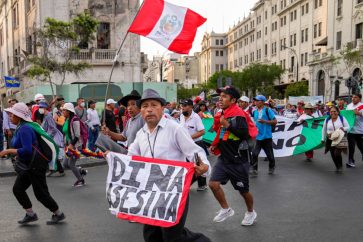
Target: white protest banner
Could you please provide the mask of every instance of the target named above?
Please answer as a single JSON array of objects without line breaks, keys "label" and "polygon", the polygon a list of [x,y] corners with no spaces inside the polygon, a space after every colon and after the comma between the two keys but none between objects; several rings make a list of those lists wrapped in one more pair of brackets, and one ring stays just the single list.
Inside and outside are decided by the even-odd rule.
[{"label": "white protest banner", "polygon": [[309,103],[313,105],[314,105],[320,101],[322,103],[324,103],[324,96],[289,96],[288,101],[290,104],[295,105],[300,101],[304,101],[304,103]]},{"label": "white protest banner", "polygon": [[111,152],[106,157],[109,168],[107,179],[106,192],[110,212],[121,219],[130,220],[141,223],[155,226],[168,227],[177,225],[184,211],[185,206],[194,172],[194,164],[187,162],[163,160],[132,156],[128,156],[117,153]]}]

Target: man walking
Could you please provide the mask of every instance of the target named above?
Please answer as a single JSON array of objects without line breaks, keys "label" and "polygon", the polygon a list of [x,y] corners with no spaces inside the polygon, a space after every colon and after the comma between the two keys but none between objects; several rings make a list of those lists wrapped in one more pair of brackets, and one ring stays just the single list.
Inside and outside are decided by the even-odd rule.
[{"label": "man walking", "polygon": [[[209,163],[202,148],[195,144],[185,129],[172,120],[164,118],[164,109],[166,101],[154,90],[150,89],[146,89],[137,105],[141,110],[141,114],[145,122],[144,127],[138,131],[135,139],[129,148],[127,155],[148,157],[158,159],[187,161],[185,160],[194,161],[194,153],[197,153],[201,161],[199,166],[195,165],[195,173],[199,176],[209,171]],[[192,232],[184,227],[187,216],[189,203],[187,198],[184,211],[177,225],[170,227],[161,227],[149,225],[144,225],[143,233],[145,242],[172,242],[176,241],[185,242],[208,242],[211,240],[202,234]]]},{"label": "man walking", "polygon": [[247,211],[240,225],[247,226],[251,225],[256,221],[257,215],[253,208],[253,197],[249,189],[249,153],[247,141],[250,137],[249,127],[254,127],[252,120],[248,123],[247,118],[247,114],[236,105],[237,101],[240,96],[239,92],[234,87],[227,87],[220,90],[220,106],[223,110],[219,120],[215,120],[215,126],[219,126],[216,138],[211,147],[211,151],[216,153],[218,149],[221,154],[213,168],[211,177],[209,182],[209,186],[221,207],[220,210],[213,220],[215,222],[221,222],[234,215],[234,211],[227,202],[221,184],[224,185],[230,180],[235,190],[239,191],[245,202]]},{"label": "man walking", "polygon": [[[182,114],[180,117],[180,124],[187,130],[194,142],[206,151],[206,146],[203,142],[202,136],[205,134],[205,129],[201,119],[199,115],[193,111],[193,100],[189,99],[182,102]],[[207,189],[206,177],[201,176],[197,178],[198,184],[197,192],[198,191],[203,191]],[[207,151],[206,154],[207,156]]]},{"label": "man walking", "polygon": [[266,100],[265,96],[261,95],[257,95],[254,99],[256,101],[256,105],[257,109],[253,113],[253,118],[256,125],[258,129],[258,134],[256,138],[256,143],[252,153],[252,174],[257,176],[258,170],[258,156],[262,148],[266,154],[267,158],[269,162],[269,174],[273,174],[275,169],[275,161],[272,144],[273,144],[272,139],[272,134],[273,128],[277,123],[274,112],[263,104],[267,101]]},{"label": "man walking", "polygon": [[119,141],[124,141],[128,142],[126,143],[127,149],[134,142],[136,135],[137,132],[143,127],[145,123],[140,113],[140,109],[137,104],[137,102],[141,97],[138,92],[134,90],[131,94],[127,95],[124,97],[119,101],[122,105],[127,107],[128,113],[129,113],[131,117],[127,122],[125,127],[122,133],[121,134],[110,131],[112,130],[106,129],[105,133],[111,137],[111,139]]},{"label": "man walking", "polygon": [[76,105],[75,110],[76,114],[82,122],[86,123],[87,119],[87,110],[85,108],[85,102],[84,98],[78,98],[77,101],[77,107]]},{"label": "man walking", "polygon": [[352,103],[351,103],[347,106],[347,110],[354,110],[354,114],[356,115],[355,123],[350,131],[347,136],[348,142],[349,159],[347,164],[346,165],[347,168],[354,168],[355,166],[355,162],[354,158],[355,148],[356,144],[361,153],[362,159],[363,162],[363,109],[358,107],[363,105],[362,101],[361,103],[362,95],[360,94],[354,94],[352,98]]},{"label": "man walking", "polygon": [[87,114],[87,124],[89,128],[88,129],[88,149],[94,152],[96,151],[95,143],[98,137],[101,123],[97,112],[95,109],[96,105],[96,102],[92,100],[91,99],[88,103],[89,109],[88,107]]},{"label": "man walking", "polygon": [[[115,133],[117,133],[116,122],[116,118],[114,114],[114,111],[115,105],[117,102],[112,99],[108,99],[106,102],[106,106],[104,111],[102,112],[101,119],[102,126],[106,126],[109,130]],[[105,115],[104,113],[105,111]]]}]

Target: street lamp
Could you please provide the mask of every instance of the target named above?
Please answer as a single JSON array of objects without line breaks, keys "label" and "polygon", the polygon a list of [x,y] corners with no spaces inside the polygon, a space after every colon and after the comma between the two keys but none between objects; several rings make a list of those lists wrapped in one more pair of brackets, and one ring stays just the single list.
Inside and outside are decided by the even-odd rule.
[{"label": "street lamp", "polygon": [[296,67],[297,72],[296,75],[297,83],[299,80],[299,65],[298,56],[295,50],[296,49],[294,49],[290,47],[288,47],[284,45],[280,46],[285,49],[289,49],[295,56],[296,58],[297,69]]}]

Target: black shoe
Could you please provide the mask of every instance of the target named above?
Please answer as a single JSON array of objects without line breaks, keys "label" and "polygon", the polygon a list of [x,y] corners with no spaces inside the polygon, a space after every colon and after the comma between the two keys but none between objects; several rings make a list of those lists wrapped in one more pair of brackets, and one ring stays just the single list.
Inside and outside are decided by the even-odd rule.
[{"label": "black shoe", "polygon": [[21,220],[17,222],[22,225],[27,224],[30,222],[33,222],[38,220],[37,214],[35,212],[33,216],[31,216],[27,214],[26,213],[25,217]]},{"label": "black shoe", "polygon": [[58,223],[66,218],[64,214],[65,213],[61,213],[60,215],[53,214],[51,218],[51,220],[47,221],[47,225],[53,225]]},{"label": "black shoe", "polygon": [[73,187],[80,187],[85,185],[85,183],[84,179],[80,179],[82,180],[78,180],[74,183]]},{"label": "black shoe", "polygon": [[88,170],[82,169],[81,168],[80,173],[82,176],[86,176],[88,174]]}]

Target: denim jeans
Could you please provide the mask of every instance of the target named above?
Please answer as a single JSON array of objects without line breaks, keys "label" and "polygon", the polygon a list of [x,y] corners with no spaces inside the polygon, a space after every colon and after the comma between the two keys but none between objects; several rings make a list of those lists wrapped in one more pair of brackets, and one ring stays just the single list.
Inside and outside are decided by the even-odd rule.
[{"label": "denim jeans", "polygon": [[95,151],[96,150],[95,143],[98,137],[99,133],[99,126],[94,126],[94,130],[93,131],[90,127],[88,130],[88,149],[92,151]]}]

